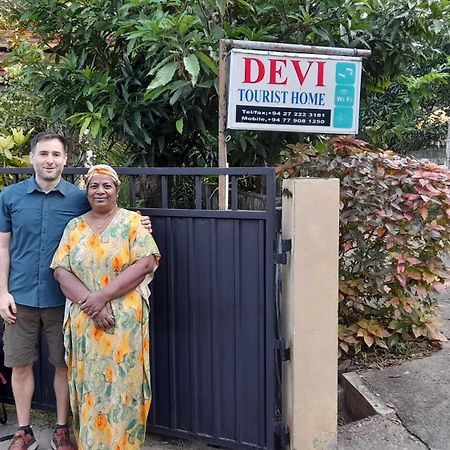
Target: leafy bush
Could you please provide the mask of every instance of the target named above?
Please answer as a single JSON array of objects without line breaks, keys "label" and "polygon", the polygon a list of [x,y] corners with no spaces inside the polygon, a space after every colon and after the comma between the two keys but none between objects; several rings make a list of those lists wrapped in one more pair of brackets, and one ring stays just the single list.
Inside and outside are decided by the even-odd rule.
[{"label": "leafy bush", "polygon": [[46,130],[46,123],[42,113],[41,98],[33,94],[28,84],[24,82],[23,77],[15,72],[21,70],[16,66],[13,70],[9,69],[4,77],[0,78],[0,130],[6,130],[12,128],[17,128],[41,130]]},{"label": "leafy bush", "polygon": [[339,138],[329,141],[330,153],[320,155],[317,149],[303,144],[291,145],[283,152],[287,159],[277,170],[283,176],[309,176],[340,179],[340,224],[339,353],[357,353],[363,349],[379,347],[390,348],[401,342],[416,340],[441,341],[446,339],[438,330],[439,323],[435,314],[435,293],[445,291],[445,283],[449,278],[443,257],[450,249],[450,172],[445,168],[429,162],[400,157],[391,151],[372,152],[363,141]]},{"label": "leafy bush", "polygon": [[[26,134],[20,129],[11,129],[11,132],[5,131],[4,133],[0,133],[0,163],[2,167],[28,167],[30,164],[28,154],[23,154],[26,152],[25,147],[30,138],[30,132]],[[0,180],[0,189],[9,184],[12,180],[12,176],[1,175]]]},{"label": "leafy bush", "polygon": [[[403,79],[404,74],[419,77],[437,70],[445,61],[448,43],[449,11],[447,0],[413,0],[399,2],[395,0],[318,0],[302,2],[295,0],[238,0],[234,1],[140,0],[65,1],[57,0],[3,0],[0,5],[5,17],[3,28],[22,39],[14,38],[11,61],[20,61],[30,83],[42,99],[43,110],[56,122],[67,122],[77,127],[83,137],[85,130],[99,143],[106,135],[123,142],[133,165],[197,165],[197,154],[204,161],[217,165],[218,43],[223,38],[322,46],[371,48],[373,57],[365,60],[361,106],[363,130],[368,126],[371,135],[394,141],[399,136],[406,142],[412,132],[418,135],[416,116],[449,106],[444,97],[425,87],[419,91],[433,97],[416,107],[418,95]],[[231,131],[228,148],[230,165],[270,165],[277,160],[279,147],[296,139],[293,133],[243,132]],[[433,135],[439,143],[445,137],[440,127]],[[392,117],[398,124],[392,132]],[[391,92],[401,88],[401,96]],[[448,86],[442,83],[442,93]]]}]

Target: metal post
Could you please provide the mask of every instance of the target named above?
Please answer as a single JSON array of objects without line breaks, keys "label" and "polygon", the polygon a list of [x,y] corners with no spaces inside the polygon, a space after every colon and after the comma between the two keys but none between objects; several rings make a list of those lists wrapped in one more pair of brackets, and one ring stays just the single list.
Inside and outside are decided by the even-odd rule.
[{"label": "metal post", "polygon": [[[228,56],[227,54],[228,48],[226,40],[220,40],[219,49],[219,109],[218,113],[219,117],[218,128],[218,161],[220,169],[228,167],[227,158],[227,147],[225,135],[227,107],[226,94],[226,82],[228,67]],[[228,210],[228,176],[222,174],[219,178],[219,210]]]},{"label": "metal post", "polygon": [[221,40],[221,44],[224,43],[224,47],[228,50],[231,48],[266,51],[276,51],[296,53],[304,53],[326,55],[332,55],[358,57],[362,57],[365,58],[371,56],[371,50],[352,48],[344,48],[293,44],[289,44],[269,42],[250,41],[238,40]]}]

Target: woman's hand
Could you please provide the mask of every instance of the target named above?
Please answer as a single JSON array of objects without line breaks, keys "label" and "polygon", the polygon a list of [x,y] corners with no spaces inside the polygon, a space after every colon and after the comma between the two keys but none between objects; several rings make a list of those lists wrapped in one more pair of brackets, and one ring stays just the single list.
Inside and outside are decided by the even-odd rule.
[{"label": "woman's hand", "polygon": [[99,312],[93,320],[95,324],[98,328],[106,329],[114,326],[115,325],[115,321],[114,316],[112,310],[111,304],[107,303],[105,307]]},{"label": "woman's hand", "polygon": [[82,311],[84,312],[92,318],[96,318],[97,315],[104,309],[108,302],[107,297],[100,290],[95,292],[91,292],[85,299],[81,300],[79,304]]}]

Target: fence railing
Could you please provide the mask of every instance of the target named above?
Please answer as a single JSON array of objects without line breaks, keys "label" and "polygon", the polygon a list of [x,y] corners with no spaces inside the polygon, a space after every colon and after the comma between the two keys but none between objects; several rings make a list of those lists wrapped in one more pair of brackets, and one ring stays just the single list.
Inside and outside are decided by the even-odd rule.
[{"label": "fence railing", "polygon": [[[126,201],[128,207],[134,208],[139,207],[181,209],[197,209],[218,210],[218,182],[219,176],[225,176],[227,180],[228,192],[227,209],[232,211],[243,210],[264,210],[273,206],[266,204],[266,199],[273,197],[275,187],[274,180],[274,168],[157,168],[121,167],[116,169],[128,193]],[[3,178],[5,184],[16,183],[33,173],[33,168],[0,168],[0,174]],[[70,182],[83,185],[83,175],[87,173],[88,168],[75,168],[69,167],[64,169],[63,176]],[[181,178],[188,181],[184,183],[186,202],[181,202],[171,198],[177,190],[183,190],[183,185],[179,183]]]}]

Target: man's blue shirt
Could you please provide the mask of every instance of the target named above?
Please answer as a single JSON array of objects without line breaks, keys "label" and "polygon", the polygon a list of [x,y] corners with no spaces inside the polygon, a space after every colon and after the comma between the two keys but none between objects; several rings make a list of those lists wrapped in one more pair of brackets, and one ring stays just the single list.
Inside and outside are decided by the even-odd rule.
[{"label": "man's blue shirt", "polygon": [[47,193],[43,192],[33,177],[29,179],[10,186],[2,190],[0,194],[0,232],[11,232],[10,251],[10,268],[8,289],[17,304],[42,308],[61,306],[65,304],[65,297],[53,275],[53,271],[50,266],[53,255],[58,245],[65,227],[71,219],[84,213],[90,209],[85,193],[70,183],[63,180],[51,191]]}]

